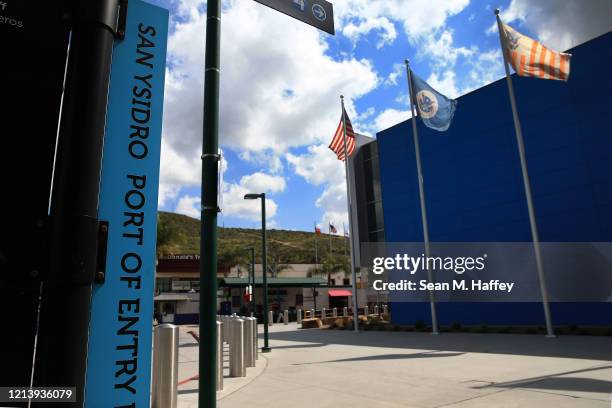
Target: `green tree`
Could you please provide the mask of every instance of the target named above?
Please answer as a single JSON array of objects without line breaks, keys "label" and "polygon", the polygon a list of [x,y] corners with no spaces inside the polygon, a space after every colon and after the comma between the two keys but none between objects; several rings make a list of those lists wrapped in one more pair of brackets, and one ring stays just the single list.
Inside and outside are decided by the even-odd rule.
[{"label": "green tree", "polygon": [[172,252],[172,250],[178,247],[178,243],[182,238],[181,232],[177,224],[173,223],[170,218],[161,216],[161,214],[158,214],[157,221],[157,256],[159,257]]}]

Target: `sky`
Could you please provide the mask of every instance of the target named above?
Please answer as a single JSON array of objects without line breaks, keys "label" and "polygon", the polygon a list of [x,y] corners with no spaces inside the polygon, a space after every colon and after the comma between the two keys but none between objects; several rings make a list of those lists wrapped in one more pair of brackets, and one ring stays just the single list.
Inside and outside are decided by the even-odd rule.
[{"label": "sky", "polygon": [[[485,0],[333,0],[336,35],[332,36],[251,0],[222,0],[220,110],[219,142],[222,149],[221,211],[218,220],[220,226],[255,228],[260,226],[260,204],[258,200],[243,200],[245,193],[266,193],[267,222],[269,228],[312,231],[316,223],[326,232],[330,221],[342,235],[342,224],[348,225],[344,166],[327,147],[340,120],[340,94],[344,95],[348,114],[357,132],[373,137],[380,131],[411,118],[404,61],[409,58],[412,69],[438,91],[454,99],[503,77],[503,64],[493,10],[499,6],[503,20],[524,34],[541,41],[551,48],[562,51],[612,30],[612,8],[610,0],[499,0],[495,3]],[[194,0],[151,0],[170,10],[160,177],[159,209],[199,218],[200,199],[203,102],[203,77],[206,11],[206,2]]]}]

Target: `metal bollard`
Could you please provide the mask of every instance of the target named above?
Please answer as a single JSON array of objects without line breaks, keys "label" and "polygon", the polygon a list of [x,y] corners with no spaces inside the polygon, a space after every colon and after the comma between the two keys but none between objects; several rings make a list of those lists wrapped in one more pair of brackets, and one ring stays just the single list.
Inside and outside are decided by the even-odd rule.
[{"label": "metal bollard", "polygon": [[221,320],[216,322],[217,332],[217,344],[216,367],[216,390],[219,391],[223,390],[223,343],[222,334],[224,325]]},{"label": "metal bollard", "polygon": [[222,340],[223,342],[227,342],[228,341],[227,332],[227,328],[228,324],[227,321],[227,317],[226,315],[222,315],[221,314],[220,319],[222,323]]},{"label": "metal bollard", "polygon": [[268,324],[269,326],[273,326],[273,311],[269,311]]},{"label": "metal bollard", "polygon": [[255,367],[255,361],[259,358],[259,354],[257,348],[257,318],[255,317],[251,317],[251,345],[253,349],[253,367]]},{"label": "metal bollard", "polygon": [[255,360],[259,359],[259,328],[258,321],[256,317],[252,318],[255,319],[255,333],[253,334],[255,337]]},{"label": "metal bollard", "polygon": [[332,310],[333,312],[333,316],[334,318],[337,317],[337,309],[335,306]]},{"label": "metal bollard", "polygon": [[387,305],[383,305],[383,312],[385,315],[388,314],[388,307]]},{"label": "metal bollard", "polygon": [[378,305],[375,305],[374,308],[374,314],[377,315],[379,314],[379,309]]},{"label": "metal bollard", "polygon": [[310,318],[313,319],[316,317],[315,310],[316,309],[311,309],[310,312]]},{"label": "metal bollard", "polygon": [[255,367],[255,357],[253,351],[253,334],[252,336],[253,330],[253,320],[247,316],[243,318],[245,324],[244,331],[244,341],[245,367]]},{"label": "metal bollard", "polygon": [[230,376],[235,377],[242,377],[246,376],[244,341],[244,335],[245,321],[239,318],[237,318],[232,320],[232,324],[230,346]]},{"label": "metal bollard", "polygon": [[178,359],[179,327],[171,324],[162,324],[155,327],[154,340],[153,384],[153,408],[177,408],[178,371]]},{"label": "metal bollard", "polygon": [[343,307],[343,317],[347,317],[348,315],[348,307]]},{"label": "metal bollard", "polygon": [[297,309],[297,323],[300,324],[302,323],[302,311],[301,309]]},{"label": "metal bollard", "polygon": [[364,315],[367,317],[369,314],[369,308],[370,307],[366,306],[364,308]]},{"label": "metal bollard", "polygon": [[324,307],[323,306],[321,314],[321,318],[325,318],[326,316],[326,308]]},{"label": "metal bollard", "polygon": [[283,314],[283,317],[284,325],[288,325],[289,321],[289,315],[288,310],[285,310]]}]

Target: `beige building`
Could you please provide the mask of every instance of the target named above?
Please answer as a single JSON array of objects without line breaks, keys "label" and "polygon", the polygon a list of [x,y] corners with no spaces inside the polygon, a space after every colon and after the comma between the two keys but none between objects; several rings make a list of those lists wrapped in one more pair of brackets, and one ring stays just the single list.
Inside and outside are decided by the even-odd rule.
[{"label": "beige building", "polygon": [[[268,273],[268,299],[270,309],[276,313],[288,309],[293,316],[296,309],[311,309],[351,307],[352,285],[351,277],[342,272],[332,273],[329,277],[313,264],[290,264],[276,275],[273,271]],[[180,255],[159,259],[156,273],[155,304],[156,316],[160,322],[188,323],[197,323],[199,308],[199,255]],[[233,267],[227,272],[218,272],[218,312],[224,314],[236,312],[248,313],[254,309],[255,314],[261,314],[263,309],[262,269],[260,264],[255,264],[255,289],[249,291],[249,267]],[[357,299],[360,307],[387,300],[377,298],[376,292],[362,288],[368,286],[361,282],[358,275]],[[249,293],[252,294],[253,303],[251,303]]]}]

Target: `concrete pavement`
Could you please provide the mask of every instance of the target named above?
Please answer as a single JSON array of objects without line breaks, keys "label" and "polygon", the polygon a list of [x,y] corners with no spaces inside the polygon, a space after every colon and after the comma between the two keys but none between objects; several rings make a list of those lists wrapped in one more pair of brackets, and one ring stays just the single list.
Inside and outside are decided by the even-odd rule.
[{"label": "concrete pavement", "polygon": [[[273,326],[270,331],[272,352],[265,355],[266,367],[260,358],[257,370],[246,379],[236,379],[233,391],[218,394],[219,408],[246,407],[352,407],[556,407],[611,407],[610,396],[612,392],[612,337],[567,336],[551,339],[538,335],[446,333],[435,337],[427,333],[366,331],[357,333],[337,330],[300,330],[295,324]],[[191,407],[179,399],[181,407]],[[182,361],[180,371],[186,367]]]}]

